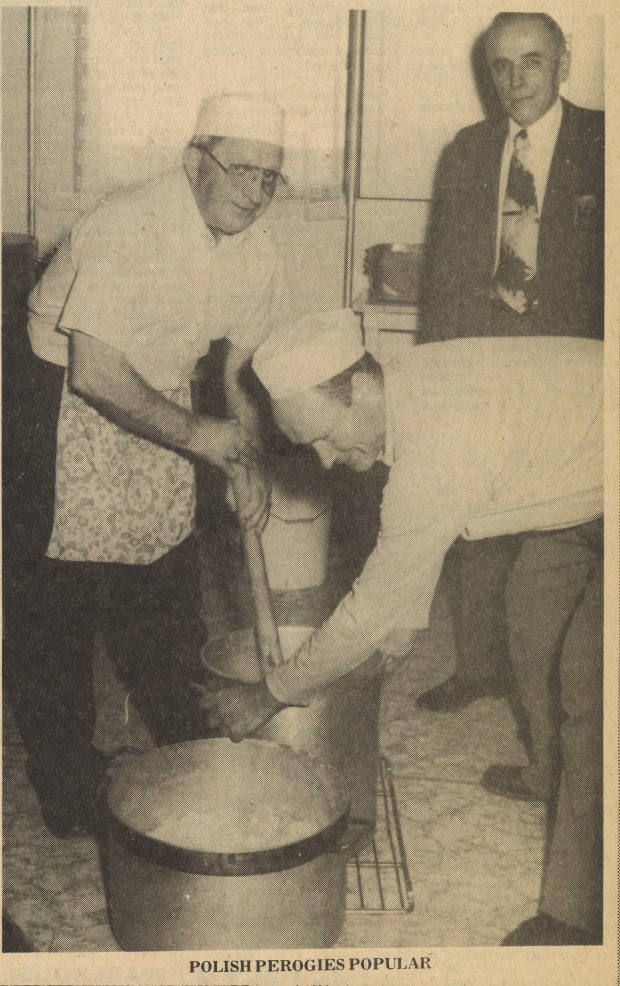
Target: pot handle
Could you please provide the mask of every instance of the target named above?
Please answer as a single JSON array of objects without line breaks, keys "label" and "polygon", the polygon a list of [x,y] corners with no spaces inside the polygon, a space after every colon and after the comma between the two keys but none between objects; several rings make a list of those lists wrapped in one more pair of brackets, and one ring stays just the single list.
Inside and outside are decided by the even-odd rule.
[{"label": "pot handle", "polygon": [[338,853],[345,853],[351,855],[355,854],[363,843],[371,836],[374,830],[374,825],[366,820],[353,818],[349,820],[346,830],[334,846],[332,851]]}]

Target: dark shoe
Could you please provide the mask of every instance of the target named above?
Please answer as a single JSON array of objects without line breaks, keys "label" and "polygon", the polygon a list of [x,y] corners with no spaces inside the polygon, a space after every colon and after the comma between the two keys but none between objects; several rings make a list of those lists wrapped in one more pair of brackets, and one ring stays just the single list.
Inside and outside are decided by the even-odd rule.
[{"label": "dark shoe", "polygon": [[522,766],[497,764],[489,767],[484,773],[481,779],[481,785],[491,793],[515,800],[532,801],[547,801],[548,797],[536,794],[523,780],[523,770]]},{"label": "dark shoe", "polygon": [[599,944],[593,935],[580,928],[565,923],[552,917],[544,912],[542,912],[536,916],[524,921],[501,941],[501,946],[559,946],[590,945]]},{"label": "dark shoe", "polygon": [[73,797],[67,796],[60,802],[40,801],[42,818],[49,832],[59,839],[78,837],[86,837],[99,838],[103,836],[105,824],[105,785],[103,773],[97,780],[93,779],[86,789]]},{"label": "dark shoe", "polygon": [[95,834],[95,827],[82,808],[74,809],[66,805],[56,805],[48,803],[41,803],[41,814],[46,827],[55,838],[60,839],[79,837],[87,837]]},{"label": "dark shoe", "polygon": [[494,677],[473,683],[468,682],[454,674],[443,683],[418,696],[416,703],[417,707],[436,712],[454,712],[464,709],[478,699],[485,697],[501,697],[507,694],[510,690],[506,681]]},{"label": "dark shoe", "polygon": [[97,836],[102,831],[104,779],[111,759],[92,747],[88,752],[88,758],[84,758],[85,766],[69,778],[65,774],[63,778],[59,777],[57,771],[52,772],[48,766],[26,764],[26,772],[39,800],[42,818],[49,832],[55,837],[61,839],[84,836]]}]

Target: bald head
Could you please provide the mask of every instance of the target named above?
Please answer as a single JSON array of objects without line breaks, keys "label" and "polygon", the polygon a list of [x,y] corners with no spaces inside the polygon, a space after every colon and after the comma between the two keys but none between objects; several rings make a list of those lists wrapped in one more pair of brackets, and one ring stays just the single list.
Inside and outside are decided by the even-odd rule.
[{"label": "bald head", "polygon": [[570,59],[562,29],[552,18],[543,13],[520,13],[504,12],[496,16],[485,34],[486,57],[499,98],[508,115],[522,127],[528,127],[544,116],[558,98],[560,86],[569,77]]},{"label": "bald head", "polygon": [[559,25],[552,17],[545,13],[540,12],[500,12],[494,18],[484,34],[486,43],[492,34],[499,29],[507,25],[517,25],[529,22],[537,22],[547,33],[550,40],[558,54],[567,49],[564,33]]}]

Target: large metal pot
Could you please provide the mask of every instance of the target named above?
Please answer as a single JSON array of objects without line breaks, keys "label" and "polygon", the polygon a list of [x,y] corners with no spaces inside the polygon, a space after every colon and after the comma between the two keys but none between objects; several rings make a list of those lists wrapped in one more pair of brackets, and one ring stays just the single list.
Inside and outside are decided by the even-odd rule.
[{"label": "large metal pot", "polygon": [[371,246],[365,253],[364,269],[369,279],[369,302],[376,304],[418,304],[420,288],[423,248],[421,244],[384,243]]},{"label": "large metal pot", "polygon": [[[376,824],[376,790],[379,762],[379,724],[381,689],[381,659],[376,655],[329,687],[314,699],[308,707],[288,707],[280,711],[256,736],[272,740],[332,764],[343,776],[350,792],[350,819],[356,823],[364,823],[370,831]],[[232,632],[225,638],[210,642],[203,650],[203,666],[218,678],[247,682],[261,681],[253,629]],[[312,627],[281,627],[279,631],[284,658],[291,656],[313,631]],[[213,687],[222,687],[216,680]]]},{"label": "large metal pot", "polygon": [[344,849],[348,820],[348,792],[340,775],[334,768],[274,743],[252,739],[236,745],[225,739],[212,739],[166,746],[119,766],[109,785],[109,906],[112,931],[121,948],[128,950],[165,950],[213,948],[322,948],[334,945],[344,920],[346,863]]}]

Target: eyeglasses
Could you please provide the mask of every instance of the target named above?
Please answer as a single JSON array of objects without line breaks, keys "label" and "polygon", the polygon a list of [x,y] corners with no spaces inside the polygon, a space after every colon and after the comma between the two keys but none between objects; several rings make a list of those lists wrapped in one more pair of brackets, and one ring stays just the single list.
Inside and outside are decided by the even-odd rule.
[{"label": "eyeglasses", "polygon": [[262,192],[269,197],[273,196],[279,181],[286,185],[286,180],[280,172],[272,169],[266,169],[243,163],[232,163],[226,166],[212,154],[210,150],[200,143],[190,143],[190,147],[196,149],[209,156],[224,172],[233,187],[243,191],[250,185],[256,183],[260,176]]}]

